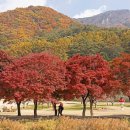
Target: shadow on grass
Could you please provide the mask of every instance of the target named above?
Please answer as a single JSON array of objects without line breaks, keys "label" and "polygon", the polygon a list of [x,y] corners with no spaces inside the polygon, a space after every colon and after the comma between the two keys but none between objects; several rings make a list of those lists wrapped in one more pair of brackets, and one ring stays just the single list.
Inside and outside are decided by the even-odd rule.
[{"label": "shadow on grass", "polygon": [[[24,122],[33,121],[44,120],[48,120],[55,119],[55,120],[59,118],[58,116],[51,116],[53,115],[47,116],[37,116],[35,119],[34,116],[30,115],[26,116],[25,115],[20,117],[16,116],[2,115],[0,116],[0,120],[8,119],[16,121],[18,121],[16,120]],[[64,115],[64,117],[69,117],[75,119],[90,119],[95,118],[100,119],[98,118],[102,119],[106,119],[110,118],[117,119],[126,119],[130,120],[130,115],[113,115],[107,116],[109,115],[99,116],[92,116],[94,117],[89,116],[81,117],[83,116],[68,115]]]}]

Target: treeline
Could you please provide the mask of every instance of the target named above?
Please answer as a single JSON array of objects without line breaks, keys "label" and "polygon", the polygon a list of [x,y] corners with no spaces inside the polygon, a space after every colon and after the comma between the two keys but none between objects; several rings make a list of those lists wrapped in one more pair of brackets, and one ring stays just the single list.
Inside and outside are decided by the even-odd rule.
[{"label": "treeline", "polygon": [[[69,34],[68,32],[68,36],[58,38],[58,36],[54,37],[56,36],[53,37],[54,39],[49,40],[49,38],[41,37],[35,37],[32,39],[26,39],[22,37],[22,40],[17,40],[17,42],[4,47],[3,48],[8,51],[11,55],[18,57],[24,56],[30,53],[43,52],[43,51],[50,52],[53,54],[58,56],[64,60],[66,60],[76,54],[85,55],[91,55],[99,53],[100,54],[107,60],[109,61],[116,57],[121,56],[119,55],[123,52],[130,53],[130,30],[112,29],[101,29],[88,26],[83,28],[77,29],[78,30],[76,33],[76,27],[72,32],[72,34]],[[57,34],[55,33],[54,33],[55,35]]]},{"label": "treeline", "polygon": [[0,13],[0,49],[8,51],[10,55],[18,57],[25,56],[30,53],[43,52],[50,52],[55,55],[58,56],[64,60],[66,60],[74,55],[78,53],[82,55],[91,55],[99,53],[107,60],[109,61],[118,56],[123,52],[130,53],[130,29],[116,28],[101,28],[94,26],[86,26],[81,24],[74,20],[50,8],[37,6],[37,7],[31,6],[27,8],[20,8],[10,11],[4,13]]},{"label": "treeline", "polygon": [[100,54],[92,55],[75,55],[67,60],[65,62],[58,57],[52,54],[46,53],[35,53],[29,54],[25,56],[14,58],[6,53],[6,52],[1,50],[0,53],[0,95],[1,99],[5,99],[5,101],[15,101],[17,105],[18,112],[18,116],[21,116],[20,105],[22,101],[34,100],[34,117],[38,116],[37,115],[37,102],[50,101],[54,105],[58,100],[62,99],[67,100],[71,100],[77,98],[82,98],[83,106],[83,111],[82,116],[85,116],[86,106],[86,100],[89,99],[90,105],[90,112],[93,117],[93,104],[95,100],[101,99],[105,99],[109,97],[112,97],[121,92],[125,95],[130,96],[130,54],[123,54],[119,57],[114,59],[110,62],[106,61]]}]

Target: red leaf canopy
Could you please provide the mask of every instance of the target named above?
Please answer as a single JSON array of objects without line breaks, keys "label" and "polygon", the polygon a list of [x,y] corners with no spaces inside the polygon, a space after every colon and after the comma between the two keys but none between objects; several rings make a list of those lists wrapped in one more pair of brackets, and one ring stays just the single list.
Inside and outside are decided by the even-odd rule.
[{"label": "red leaf canopy", "polygon": [[112,62],[112,66],[113,74],[115,77],[115,78],[119,80],[120,84],[120,89],[125,95],[130,96],[130,54],[125,54],[125,53],[120,56],[121,57],[115,58]]},{"label": "red leaf canopy", "polygon": [[6,67],[6,69],[3,73],[2,75],[3,79],[2,79],[4,83],[3,82],[3,87],[7,88],[6,94],[8,90],[9,93],[8,99],[10,95],[10,99],[14,98],[13,97],[17,100],[22,100],[26,99],[26,100],[30,99],[41,100],[45,99],[48,100],[54,100],[54,93],[57,91],[63,90],[65,87],[65,70],[64,63],[57,57],[49,54],[43,53],[39,53],[35,54],[31,54],[14,61],[14,64],[12,64]]},{"label": "red leaf canopy", "polygon": [[65,92],[69,91],[69,94],[66,94],[66,97],[69,98],[79,97],[88,93],[92,96],[97,98],[102,96],[103,94],[107,92],[108,89],[110,89],[109,82],[109,78],[108,80],[109,75],[109,71],[110,71],[108,63],[99,55],[89,56],[83,56],[77,55],[69,59],[66,63],[66,70],[67,68],[66,76],[68,83],[67,87],[67,91]]}]

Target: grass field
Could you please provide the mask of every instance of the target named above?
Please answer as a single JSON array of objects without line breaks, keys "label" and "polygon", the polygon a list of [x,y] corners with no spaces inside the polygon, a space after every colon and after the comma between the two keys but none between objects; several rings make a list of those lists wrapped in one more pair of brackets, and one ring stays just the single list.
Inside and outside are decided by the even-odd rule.
[{"label": "grass field", "polygon": [[[79,102],[74,102],[70,103],[72,102],[68,103],[65,102],[64,106],[65,108],[65,110],[82,110],[82,106],[83,107],[81,103]],[[96,110],[102,108],[108,108],[112,106],[112,105],[109,101],[109,105],[107,107],[107,102],[98,102],[96,107],[95,109],[95,105],[93,105],[93,109]],[[53,110],[51,109],[52,107],[53,106],[48,107],[47,104],[42,104],[44,105],[39,104],[41,105],[38,105],[38,110],[46,109],[49,110]],[[114,102],[113,106],[117,107],[121,107],[120,106],[119,102]],[[33,109],[33,105],[29,105],[25,108],[26,110],[31,109],[32,110]],[[125,103],[124,107],[130,107],[130,103],[128,102],[126,103]],[[87,109],[89,109],[89,103],[87,103]]]},{"label": "grass field", "polygon": [[[114,103],[114,107],[110,102],[108,107],[106,102],[99,102],[98,101],[96,109],[93,105],[94,111],[94,115],[99,117],[92,118],[88,117],[87,118],[83,118],[81,117],[82,113],[82,106],[81,102],[63,102],[64,104],[64,108],[63,115],[66,115],[62,117],[55,117],[51,115],[55,114],[51,105],[48,109],[48,104],[38,105],[38,112],[39,118],[35,119],[33,117],[33,105],[29,105],[21,110],[23,116],[17,119],[16,112],[0,113],[1,117],[0,122],[0,130],[130,130],[130,119],[125,117],[130,117],[124,115],[130,115],[130,103],[125,103],[125,106],[123,112],[120,108],[120,104],[117,102]],[[86,115],[89,116],[89,103],[87,103],[87,106]],[[122,117],[123,114],[123,119]],[[7,117],[6,119],[4,118]]]},{"label": "grass field", "polygon": [[60,117],[62,118],[58,118],[49,120],[38,120],[30,121],[28,120],[14,121],[3,119],[5,120],[0,121],[0,130],[130,130],[130,124],[128,120],[126,119],[121,119],[123,120],[117,119],[75,119],[67,117]]}]

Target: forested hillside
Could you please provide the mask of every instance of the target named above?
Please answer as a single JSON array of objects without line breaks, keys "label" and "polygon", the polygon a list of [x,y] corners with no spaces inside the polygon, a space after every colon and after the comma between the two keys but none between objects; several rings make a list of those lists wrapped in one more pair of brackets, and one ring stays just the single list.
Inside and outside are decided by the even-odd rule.
[{"label": "forested hillside", "polygon": [[110,60],[120,55],[120,53],[125,52],[130,53],[130,29],[118,28],[101,28],[94,26],[87,26],[83,25],[68,17],[50,8],[46,7],[39,7],[41,6],[35,7],[31,6],[27,8],[19,8],[15,10],[6,12],[0,14],[0,48],[5,50],[13,56],[19,57],[24,56],[30,53],[43,52],[48,52],[57,55],[65,60],[74,55],[78,53],[82,55],[90,55],[99,53],[104,56],[105,59]]},{"label": "forested hillside", "polygon": [[45,38],[50,36],[47,36],[52,34],[53,33],[57,33],[61,31],[62,30],[66,30],[72,27],[77,27],[81,25],[74,21],[70,18],[48,7],[43,7],[39,6],[35,7],[31,6],[27,8],[18,8],[12,11],[5,12],[0,14],[0,42],[2,45],[16,43],[17,39],[19,41],[27,40],[33,37],[43,37]]}]

